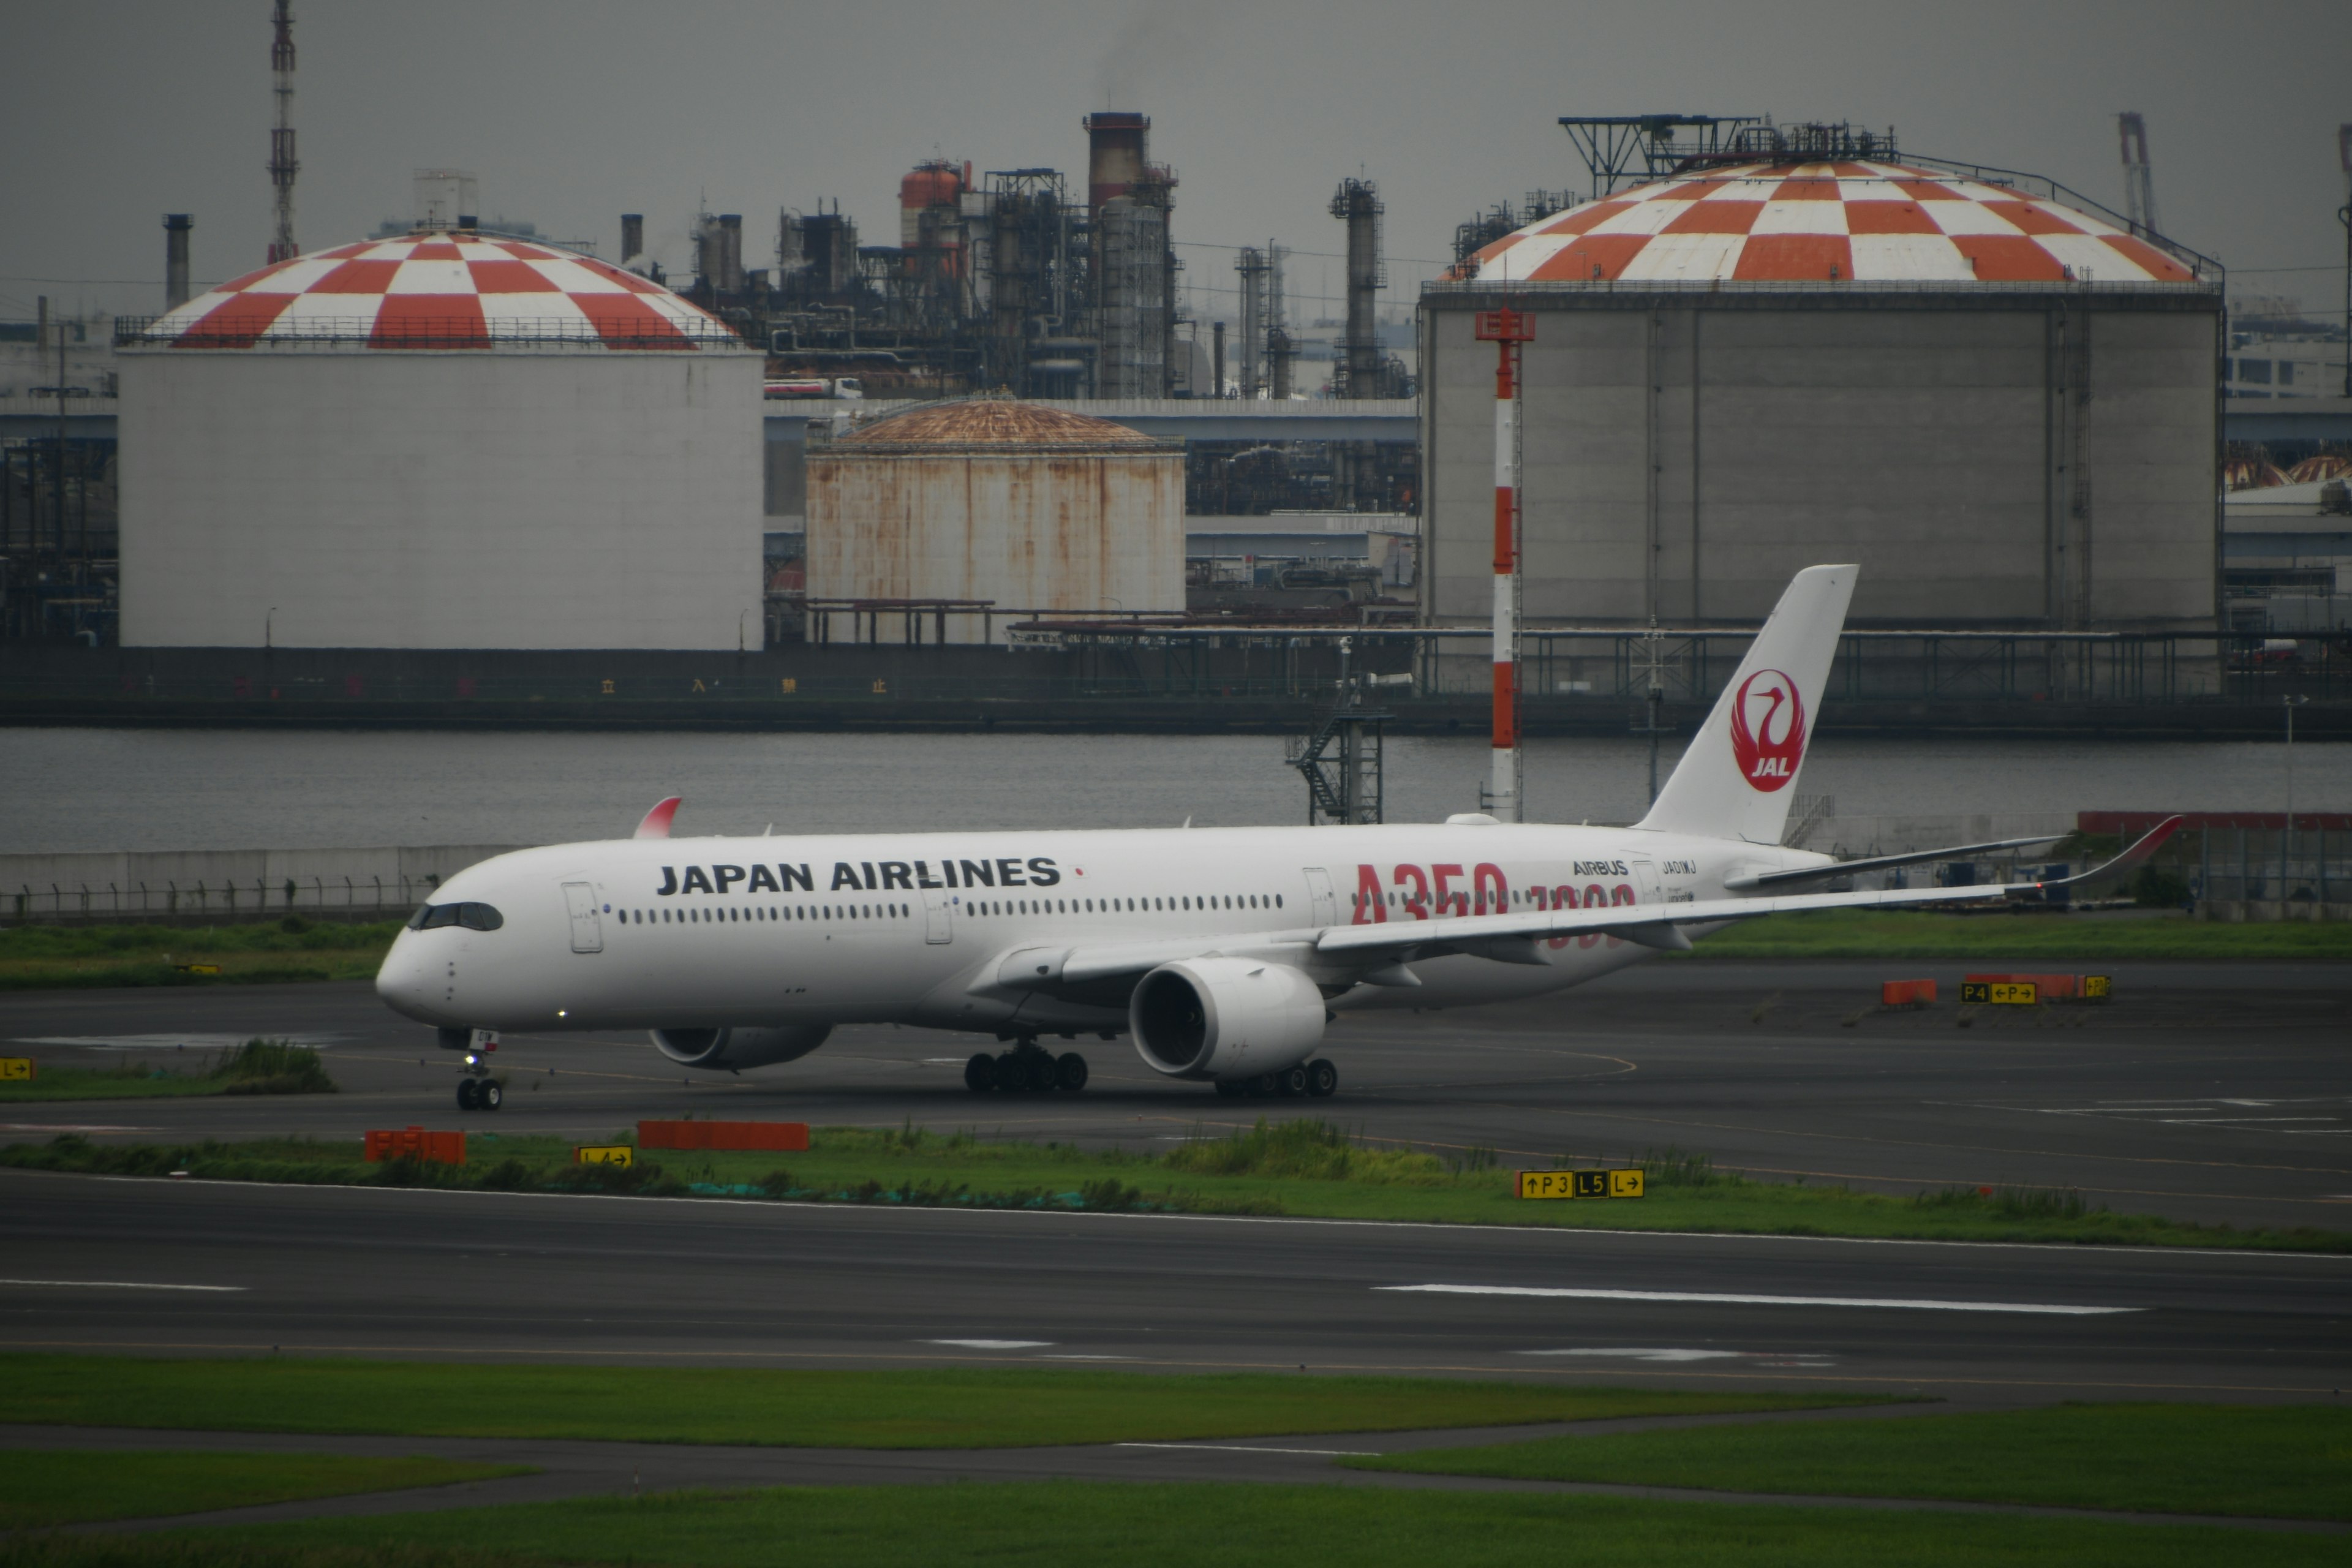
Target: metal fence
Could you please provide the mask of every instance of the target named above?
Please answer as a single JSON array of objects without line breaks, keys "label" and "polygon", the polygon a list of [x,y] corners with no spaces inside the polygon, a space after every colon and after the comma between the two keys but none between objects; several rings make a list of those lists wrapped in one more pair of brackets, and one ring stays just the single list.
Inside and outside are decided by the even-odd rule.
[{"label": "metal fence", "polygon": [[2352,905],[2352,833],[2309,828],[2270,829],[2206,828],[2196,863],[2194,892],[2200,899],[2231,905],[2270,904],[2307,907],[2315,914],[2331,905]]}]

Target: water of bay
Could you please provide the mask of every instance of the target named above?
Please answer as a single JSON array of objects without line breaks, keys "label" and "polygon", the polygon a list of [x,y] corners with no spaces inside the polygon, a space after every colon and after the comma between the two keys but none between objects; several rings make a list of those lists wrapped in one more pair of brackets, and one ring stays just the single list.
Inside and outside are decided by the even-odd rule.
[{"label": "water of bay", "polygon": [[[684,795],[679,835],[1012,827],[1281,824],[1304,821],[1305,792],[1277,738],[1123,736],[173,731],[58,729],[0,731],[0,853],[560,842],[625,835],[656,798]],[[2199,744],[1950,739],[1920,742],[1821,740],[1795,788],[1834,796],[1839,816],[1945,814],[2068,815],[2083,809],[2281,811],[2288,802],[2288,748],[2280,742]],[[1530,820],[1622,822],[1640,816],[1647,797],[1647,745],[1631,737],[1533,742],[1525,763]],[[1489,754],[1479,738],[1392,739],[1386,753],[1390,821],[1430,820],[1476,807]],[[2301,742],[2293,747],[2293,801],[2297,811],[2352,811],[2352,744]]]}]

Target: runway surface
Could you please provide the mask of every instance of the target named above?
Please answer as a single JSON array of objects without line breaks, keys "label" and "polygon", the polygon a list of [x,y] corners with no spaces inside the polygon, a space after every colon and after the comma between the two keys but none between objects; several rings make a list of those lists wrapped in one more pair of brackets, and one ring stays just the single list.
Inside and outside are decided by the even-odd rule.
[{"label": "runway surface", "polygon": [[118,1180],[0,1171],[0,1325],[14,1348],[210,1354],[267,1352],[793,1366],[988,1363],[1472,1375],[1749,1388],[1803,1386],[1920,1392],[1972,1402],[2035,1403],[2062,1397],[2294,1400],[2326,1397],[2352,1373],[2352,1257],[1903,1243],[1179,1216],[969,1211]]},{"label": "runway surface", "polygon": [[[894,1027],[847,1027],[811,1058],[736,1078],[686,1075],[636,1036],[511,1037],[498,1057],[510,1090],[496,1122],[456,1110],[454,1058],[433,1048],[432,1032],[391,1015],[363,984],[32,993],[0,997],[0,1051],[61,1064],[147,1060],[174,1065],[251,1036],[289,1037],[320,1045],[345,1092],[331,1097],[142,1100],[0,1106],[0,1140],[67,1130],[123,1141],[299,1134],[351,1138],[365,1128],[420,1123],[600,1139],[642,1118],[693,1113],[926,1128],[1144,1149],[1271,1115],[1322,1114],[1364,1134],[1439,1150],[1493,1149],[1504,1163],[1679,1148],[1773,1179],[1839,1182],[1885,1192],[2010,1184],[2078,1189],[2094,1204],[2213,1223],[2339,1228],[2352,1225],[2352,978],[2333,963],[2142,963],[2087,965],[2113,975],[2116,999],[2106,1006],[1978,1010],[1965,1028],[1952,998],[1962,973],[1991,963],[1655,962],[1549,999],[1458,1013],[1343,1016],[1328,1038],[1342,1087],[1333,1100],[1230,1100],[1150,1073],[1126,1041],[1079,1040],[1094,1075],[1083,1095],[972,1097],[960,1081],[972,1037]],[[1876,1011],[1880,980],[1937,977],[1947,1004],[1916,1015]]]}]

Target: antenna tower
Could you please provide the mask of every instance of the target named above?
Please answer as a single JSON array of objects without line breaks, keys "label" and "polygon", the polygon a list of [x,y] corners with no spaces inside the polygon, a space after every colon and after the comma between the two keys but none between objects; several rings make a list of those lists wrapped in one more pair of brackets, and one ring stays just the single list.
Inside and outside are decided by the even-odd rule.
[{"label": "antenna tower", "polygon": [[289,0],[276,0],[273,16],[274,37],[271,53],[277,120],[271,132],[268,169],[274,191],[275,225],[266,260],[273,264],[295,258],[298,252],[293,230],[294,188],[299,165],[292,119],[296,57]]}]

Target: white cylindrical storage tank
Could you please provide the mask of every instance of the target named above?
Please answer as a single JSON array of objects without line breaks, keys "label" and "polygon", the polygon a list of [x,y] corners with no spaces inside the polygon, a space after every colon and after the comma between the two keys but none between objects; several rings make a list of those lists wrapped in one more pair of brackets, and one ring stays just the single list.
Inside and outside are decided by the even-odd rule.
[{"label": "white cylindrical storage tank", "polygon": [[1182,447],[1091,416],[1006,399],[979,399],[916,408],[808,449],[806,586],[813,627],[845,641],[856,616],[860,637],[877,641],[934,640],[943,626],[949,642],[1003,641],[1009,611],[1095,611],[1181,616],[1185,607]]},{"label": "white cylindrical storage tank", "polygon": [[1508,306],[1534,321],[1521,368],[1525,612],[1534,625],[1722,626],[1760,620],[1797,570],[1821,563],[1859,563],[1850,627],[2196,632],[2214,626],[2220,410],[2216,376],[2222,296],[2219,268],[2037,178],[1939,163],[1732,154],[1540,219],[1487,246],[1422,294],[1425,616],[1440,624],[1475,625],[1490,612],[1495,351],[1474,331],[1478,313]]},{"label": "white cylindrical storage tank", "polygon": [[314,253],[220,286],[160,318],[121,354],[121,640],[125,647],[732,649],[761,640],[761,356],[719,321],[659,285],[574,252],[467,231],[433,231]]}]

